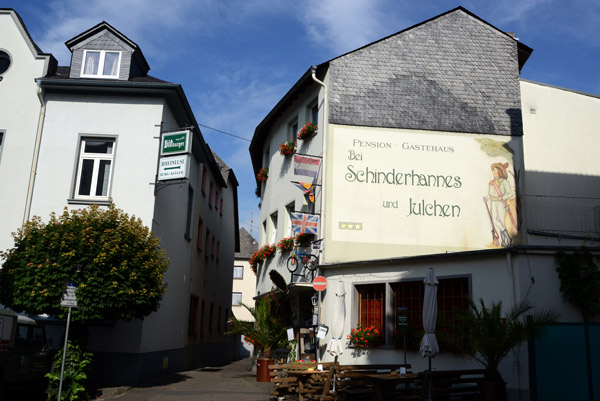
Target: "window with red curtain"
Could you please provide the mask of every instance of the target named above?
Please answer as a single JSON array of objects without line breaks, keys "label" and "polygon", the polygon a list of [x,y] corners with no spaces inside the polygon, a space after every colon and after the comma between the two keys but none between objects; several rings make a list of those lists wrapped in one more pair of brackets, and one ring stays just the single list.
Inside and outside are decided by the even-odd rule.
[{"label": "window with red curtain", "polygon": [[202,181],[202,187],[201,185],[202,192],[205,196],[206,194],[206,190],[208,178],[208,167],[205,163],[203,166]]},{"label": "window with red curtain", "polygon": [[202,249],[202,241],[203,237],[202,236],[203,226],[203,222],[202,218],[199,218],[197,234],[197,249],[200,250]]},{"label": "window with red curtain", "polygon": [[[422,315],[424,295],[424,285],[421,279],[417,281],[409,281],[392,284],[394,308],[394,334],[406,333],[408,349],[418,349],[422,335],[423,326],[422,321]],[[451,278],[444,279],[438,277],[439,282],[437,294],[438,312],[436,326],[436,331],[441,348],[445,349],[444,332],[453,333],[456,329],[450,329],[455,323],[457,310],[468,310],[469,283],[467,277]],[[398,325],[402,320],[407,325]]]},{"label": "window with red curtain", "polygon": [[371,284],[369,285],[360,285],[356,286],[359,298],[359,313],[358,326],[373,326],[383,332],[385,328],[385,284]]},{"label": "window with red curtain", "polygon": [[196,336],[198,332],[198,312],[199,298],[192,294],[190,297],[189,313],[188,322],[188,336]]},{"label": "window with red curtain", "polygon": [[200,314],[200,338],[202,338],[204,334],[204,330],[205,312],[205,300],[202,300]]}]

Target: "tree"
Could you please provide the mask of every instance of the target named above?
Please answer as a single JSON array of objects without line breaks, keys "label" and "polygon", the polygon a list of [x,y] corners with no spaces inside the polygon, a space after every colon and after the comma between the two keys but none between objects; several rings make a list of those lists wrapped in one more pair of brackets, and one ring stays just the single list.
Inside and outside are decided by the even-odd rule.
[{"label": "tree", "polygon": [[141,220],[129,216],[111,203],[107,208],[103,209],[95,205],[88,208],[63,212],[59,217],[53,212],[46,224],[36,216],[14,234],[14,248],[0,254],[4,263],[0,272],[0,302],[16,311],[32,314],[47,314],[61,318],[66,317],[67,309],[60,306],[61,298],[66,285],[70,282],[76,285],[77,308],[72,310],[72,320],[83,322],[107,319],[141,319],[157,310],[166,289],[163,277],[168,265],[168,259],[149,229],[142,224]]},{"label": "tree", "polygon": [[594,261],[594,256],[585,249],[570,254],[560,251],[555,254],[555,259],[558,264],[556,270],[558,273],[560,281],[560,290],[564,299],[579,308],[586,323],[592,318],[600,313],[600,271]]}]

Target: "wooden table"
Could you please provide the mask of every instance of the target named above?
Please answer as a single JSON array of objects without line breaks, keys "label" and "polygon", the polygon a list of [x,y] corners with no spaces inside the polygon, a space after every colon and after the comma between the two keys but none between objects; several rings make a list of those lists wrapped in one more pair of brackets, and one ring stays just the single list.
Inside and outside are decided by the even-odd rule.
[{"label": "wooden table", "polygon": [[298,381],[298,391],[299,401],[304,401],[305,387],[306,384],[311,377],[315,375],[319,375],[328,374],[330,370],[320,370],[322,371],[317,370],[299,369],[298,370],[294,369],[287,370],[288,375],[295,376]]},{"label": "wooden table", "polygon": [[387,373],[376,373],[371,374],[365,374],[361,375],[364,379],[371,382],[375,385],[376,389],[377,401],[384,401],[383,389],[384,385],[396,384],[403,383],[407,385],[411,383],[417,378],[417,374],[408,374],[404,375]]}]

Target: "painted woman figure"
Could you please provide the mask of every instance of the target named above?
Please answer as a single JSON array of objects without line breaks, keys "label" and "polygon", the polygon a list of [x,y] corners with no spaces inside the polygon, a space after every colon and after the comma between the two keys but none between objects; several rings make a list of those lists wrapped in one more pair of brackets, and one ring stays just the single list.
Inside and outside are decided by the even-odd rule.
[{"label": "painted woman figure", "polygon": [[507,171],[508,163],[494,163],[490,166],[494,177],[489,183],[488,196],[483,198],[485,202],[490,201],[488,209],[491,218],[493,229],[494,242],[496,246],[500,245],[504,247],[510,246],[513,238],[517,235],[518,229],[516,210],[516,199],[514,191],[508,180],[508,175]]}]

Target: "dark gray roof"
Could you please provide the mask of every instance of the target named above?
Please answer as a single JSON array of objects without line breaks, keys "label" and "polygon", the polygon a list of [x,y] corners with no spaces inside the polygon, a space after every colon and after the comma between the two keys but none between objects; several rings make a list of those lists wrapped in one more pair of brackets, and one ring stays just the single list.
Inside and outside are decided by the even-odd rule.
[{"label": "dark gray roof", "polygon": [[[59,66],[56,71],[56,75],[48,75],[47,77],[55,78],[60,79],[68,79],[72,81],[77,81],[86,82],[93,81],[106,82],[106,80],[102,80],[91,78],[69,78],[70,74],[71,66]],[[140,76],[129,78],[128,82],[163,83],[170,83],[169,81],[165,81],[149,75]]]},{"label": "dark gray roof", "polygon": [[258,248],[258,244],[256,240],[243,228],[239,229],[240,239],[240,251],[235,253],[235,259],[249,259],[252,255]]}]

